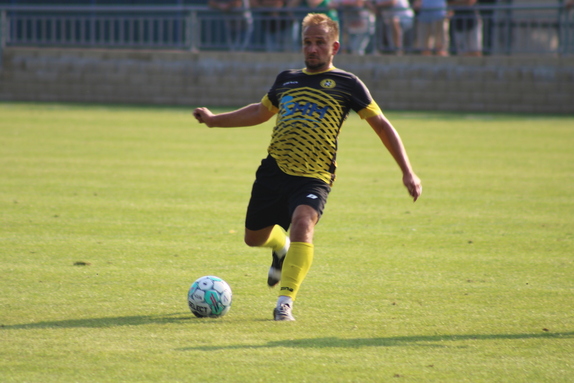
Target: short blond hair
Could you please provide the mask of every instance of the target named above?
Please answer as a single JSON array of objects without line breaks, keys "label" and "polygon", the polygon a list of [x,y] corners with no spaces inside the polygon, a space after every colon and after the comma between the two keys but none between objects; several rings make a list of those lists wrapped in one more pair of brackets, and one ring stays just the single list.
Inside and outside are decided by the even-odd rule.
[{"label": "short blond hair", "polygon": [[333,20],[328,16],[324,14],[318,13],[310,13],[305,16],[302,22],[302,35],[307,27],[312,26],[324,26],[327,32],[335,41],[339,41],[339,26],[337,22]]}]

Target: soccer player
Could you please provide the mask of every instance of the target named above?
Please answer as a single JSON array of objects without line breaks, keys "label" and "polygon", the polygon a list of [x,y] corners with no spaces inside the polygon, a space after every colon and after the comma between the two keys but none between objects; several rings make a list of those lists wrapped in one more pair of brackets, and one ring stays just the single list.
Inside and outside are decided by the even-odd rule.
[{"label": "soccer player", "polygon": [[300,287],[312,263],[314,251],[313,240],[314,228],[321,216],[332,185],[335,179],[337,140],[342,125],[351,109],[357,112],[375,131],[402,171],[402,181],[415,202],[422,192],[421,182],[413,171],[403,144],[398,134],[371,96],[365,85],[354,74],[333,67],[333,58],[340,48],[338,24],[324,14],[308,14],[302,22],[302,37],[305,68],[301,70],[288,70],[279,74],[270,90],[261,101],[227,113],[213,114],[208,108],[199,108],[194,111],[195,118],[209,127],[239,127],[260,124],[277,115],[268,151],[269,155],[262,162],[257,172],[246,214],[245,243],[250,246],[272,248],[272,261],[267,281],[270,288],[280,283],[279,296],[273,315],[276,321],[293,321],[292,308]]}]

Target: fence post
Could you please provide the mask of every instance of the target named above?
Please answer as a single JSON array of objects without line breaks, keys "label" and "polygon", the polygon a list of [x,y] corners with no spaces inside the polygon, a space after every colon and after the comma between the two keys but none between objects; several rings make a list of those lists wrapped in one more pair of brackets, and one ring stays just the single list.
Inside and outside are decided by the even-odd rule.
[{"label": "fence post", "polygon": [[187,34],[188,38],[189,50],[192,52],[199,52],[200,30],[199,20],[198,18],[197,11],[193,10],[189,12],[188,23]]},{"label": "fence post", "polygon": [[559,22],[558,26],[559,42],[559,55],[563,56],[570,53],[574,53],[574,51],[571,52],[572,47],[573,43],[572,39],[572,35],[574,32],[573,26],[574,24],[574,17],[571,17],[571,12],[574,12],[574,10],[567,9],[566,7],[560,7],[558,11],[559,15],[558,18]]},{"label": "fence post", "polygon": [[6,45],[6,35],[8,30],[7,25],[7,14],[6,10],[1,10],[0,13],[0,68],[2,68],[3,64],[3,52]]}]

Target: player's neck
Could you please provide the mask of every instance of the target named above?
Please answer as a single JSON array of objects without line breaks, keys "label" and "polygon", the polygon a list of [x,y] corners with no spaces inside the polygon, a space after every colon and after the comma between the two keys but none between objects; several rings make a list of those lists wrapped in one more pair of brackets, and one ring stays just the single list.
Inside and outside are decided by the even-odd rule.
[{"label": "player's neck", "polygon": [[305,68],[303,69],[304,73],[309,74],[317,74],[327,72],[332,70],[336,68],[333,66],[335,65],[331,64],[323,68],[317,69],[313,69]]}]

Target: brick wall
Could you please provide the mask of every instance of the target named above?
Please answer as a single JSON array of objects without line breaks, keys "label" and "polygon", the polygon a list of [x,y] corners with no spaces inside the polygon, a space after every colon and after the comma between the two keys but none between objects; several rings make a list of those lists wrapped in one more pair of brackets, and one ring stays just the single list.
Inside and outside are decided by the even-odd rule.
[{"label": "brick wall", "polygon": [[[297,54],[238,53],[208,52],[197,53],[182,52],[58,49],[6,48],[3,55],[3,64],[0,70],[0,101],[37,101],[158,104],[199,106],[239,106],[259,101],[271,85],[277,73],[284,69],[302,67],[302,56]],[[369,87],[374,97],[384,110],[420,110],[561,113],[574,113],[574,57],[486,57],[480,58],[403,56],[360,56],[340,55],[335,58],[335,65],[358,75]]]}]

